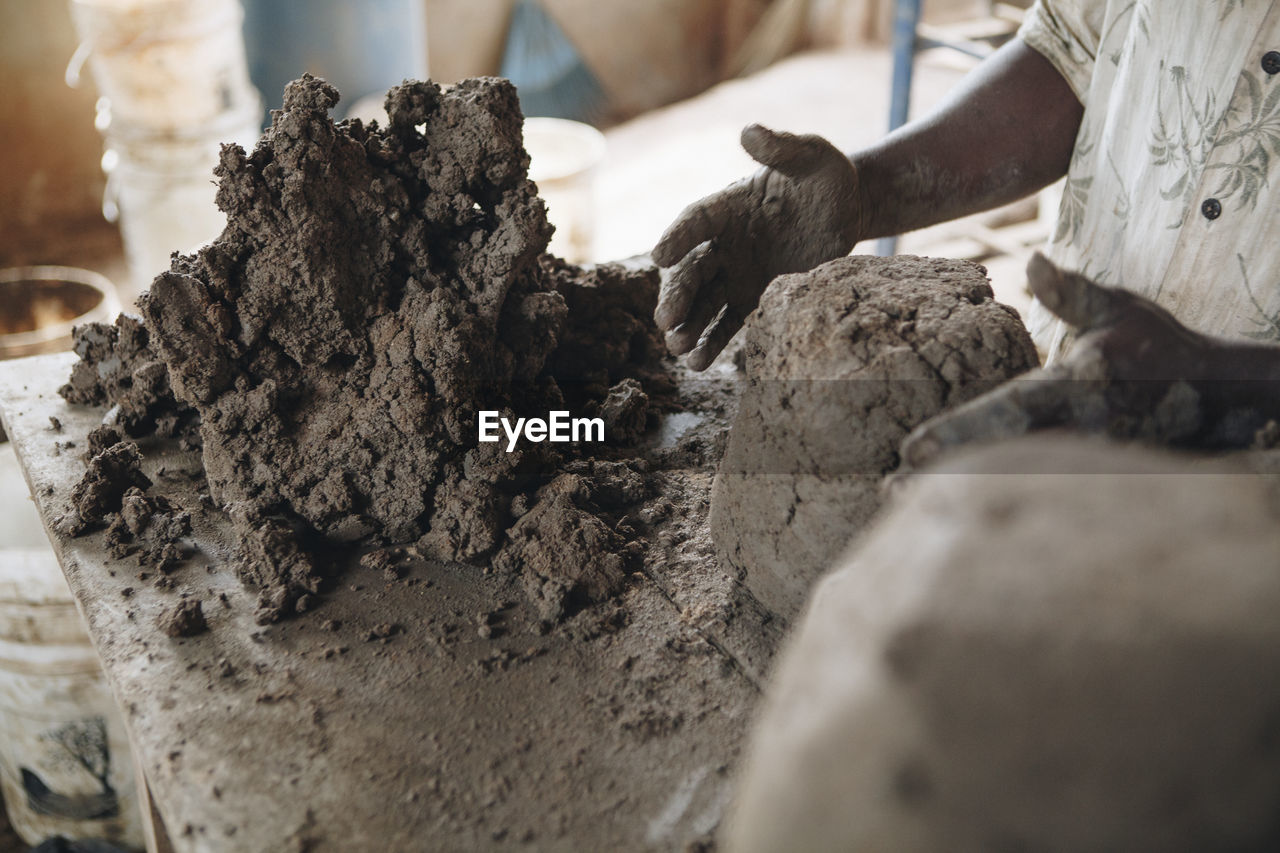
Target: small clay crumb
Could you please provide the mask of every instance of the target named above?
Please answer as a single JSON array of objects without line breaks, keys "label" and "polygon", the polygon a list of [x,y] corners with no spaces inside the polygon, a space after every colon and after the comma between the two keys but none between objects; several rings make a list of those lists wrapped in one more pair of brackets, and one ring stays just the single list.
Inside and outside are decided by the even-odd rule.
[{"label": "small clay crumb", "polygon": [[130,587],[127,587],[123,589],[122,588],[121,593],[122,597],[127,598],[131,597],[134,592],[134,588]]},{"label": "small clay crumb", "polygon": [[160,621],[160,628],[167,636],[175,638],[196,636],[208,630],[208,625],[205,619],[200,601],[195,599],[184,599],[172,611],[162,617]]},{"label": "small clay crumb", "polygon": [[391,581],[402,579],[407,571],[407,567],[403,564],[406,554],[404,548],[384,548],[367,553],[360,558],[360,565],[364,568],[376,571],[381,571],[386,580]]},{"label": "small clay crumb", "polygon": [[502,636],[505,632],[503,628],[499,623],[500,617],[500,613],[496,611],[492,612],[482,612],[476,615],[477,630],[478,636],[483,639],[490,639]]},{"label": "small clay crumb", "polygon": [[49,416],[50,425],[50,429],[55,432],[61,432],[63,428],[61,421],[56,416]]},{"label": "small clay crumb", "polygon": [[360,559],[360,564],[363,568],[374,570],[383,569],[391,565],[393,561],[389,549],[381,549],[364,554]]},{"label": "small clay crumb", "polygon": [[606,440],[615,445],[625,446],[634,444],[645,431],[649,404],[648,398],[639,382],[627,377],[609,389],[607,396],[601,405],[600,412],[605,424],[605,432]]},{"label": "small clay crumb", "polygon": [[117,427],[106,425],[99,425],[88,434],[89,456],[96,456],[112,446],[124,440],[124,435]]},{"label": "small clay crumb", "polygon": [[403,633],[403,627],[397,624],[386,623],[382,623],[370,630],[367,636],[367,641],[381,640],[386,641],[395,635]]},{"label": "small clay crumb", "polygon": [[322,629],[328,631],[336,631],[341,627],[341,623],[339,620],[331,619],[325,619],[321,625]]}]

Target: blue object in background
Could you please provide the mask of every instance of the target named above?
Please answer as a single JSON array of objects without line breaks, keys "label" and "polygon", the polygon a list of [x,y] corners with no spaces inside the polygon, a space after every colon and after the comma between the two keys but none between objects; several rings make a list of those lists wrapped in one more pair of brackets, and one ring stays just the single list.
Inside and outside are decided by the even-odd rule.
[{"label": "blue object in background", "polygon": [[[918,47],[917,32],[922,10],[922,0],[896,0],[895,5],[891,49],[893,65],[889,127],[890,132],[905,124],[908,117],[915,56]],[[896,253],[898,236],[881,237],[876,244],[876,255],[889,256]]]},{"label": "blue object in background", "polygon": [[245,12],[244,31],[251,80],[263,96],[267,110],[280,108],[284,85],[309,71],[336,86],[343,97],[337,113],[343,116],[361,97],[380,93],[407,78],[426,79],[427,71],[424,0],[309,0],[242,0]]},{"label": "blue object in background", "polygon": [[559,118],[591,123],[600,119],[608,110],[607,97],[600,83],[560,26],[536,0],[519,0],[512,13],[499,74],[517,85],[523,115]]}]

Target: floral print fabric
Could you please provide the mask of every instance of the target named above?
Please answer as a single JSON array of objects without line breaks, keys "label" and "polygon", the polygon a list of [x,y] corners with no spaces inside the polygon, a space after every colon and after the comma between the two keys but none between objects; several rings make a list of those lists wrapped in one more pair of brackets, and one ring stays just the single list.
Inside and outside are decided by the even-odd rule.
[{"label": "floral print fabric", "polygon": [[[1126,287],[1158,302],[1189,327],[1212,334],[1280,343],[1280,4],[1247,0],[1205,0],[1175,3],[1159,0],[1037,0],[1018,35],[1062,72],[1085,108],[1062,197],[1057,224],[1046,252],[1055,262],[1106,284]],[[1028,321],[1035,339],[1051,360],[1070,348],[1071,331],[1036,304]]]}]

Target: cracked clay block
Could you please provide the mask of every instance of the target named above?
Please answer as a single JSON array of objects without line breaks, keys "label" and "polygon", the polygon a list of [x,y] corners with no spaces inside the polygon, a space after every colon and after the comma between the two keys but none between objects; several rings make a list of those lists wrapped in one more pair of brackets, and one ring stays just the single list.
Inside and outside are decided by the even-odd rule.
[{"label": "cracked clay block", "polygon": [[740,781],[724,849],[738,853],[778,850],[1007,851],[1177,851],[1280,850],[1280,618],[1280,480],[1219,459],[1205,462],[1087,439],[1035,436],[965,452],[908,483],[867,536],[819,583],[777,666]]},{"label": "cracked clay block", "polygon": [[721,562],[737,571],[760,602],[787,620],[798,615],[811,585],[881,506],[880,480],[898,466],[898,447],[910,430],[931,417],[1037,365],[1035,349],[1015,310],[996,302],[982,266],[962,261],[901,256],[886,258],[851,255],[808,272],[780,277],[771,284],[745,326],[744,366],[748,382],[712,492],[711,529]]}]

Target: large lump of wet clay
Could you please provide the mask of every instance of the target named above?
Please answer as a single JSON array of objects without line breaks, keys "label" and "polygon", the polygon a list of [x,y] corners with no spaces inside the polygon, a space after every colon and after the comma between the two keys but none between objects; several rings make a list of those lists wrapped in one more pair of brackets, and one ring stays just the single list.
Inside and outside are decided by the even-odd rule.
[{"label": "large lump of wet clay", "polygon": [[739,786],[727,847],[732,851],[807,850],[979,851],[1280,850],[1280,571],[1280,486],[1278,480],[1220,462],[1194,465],[1183,458],[1075,439],[1037,437],[973,452],[917,476],[866,537],[814,591],[809,608],[779,662]]},{"label": "large lump of wet clay", "polygon": [[746,324],[744,350],[747,385],[713,489],[711,528],[721,560],[738,571],[759,600],[785,619],[797,615],[813,582],[879,508],[881,478],[898,466],[898,446],[910,430],[930,417],[1038,364],[1034,347],[1015,310],[996,302],[982,267],[961,261],[900,256],[889,258],[851,256],[822,265],[811,272],[781,277],[772,283]]},{"label": "large lump of wet clay", "polygon": [[542,538],[507,561],[542,577],[534,586],[595,599],[618,589],[622,568],[587,553],[585,566],[551,558],[559,544],[591,530],[593,547],[617,551],[623,544],[602,521],[590,481],[571,491],[539,492],[577,448],[523,442],[517,450],[478,441],[478,412],[493,410],[513,421],[566,409],[578,414],[600,411],[612,384],[628,379],[657,353],[646,318],[656,297],[656,274],[611,265],[584,271],[542,256],[551,232],[522,148],[522,118],[514,86],[495,77],[463,81],[446,91],[433,82],[406,82],[387,93],[388,127],[330,119],[338,92],[310,75],[290,84],[267,132],[252,152],[225,145],[218,168],[218,202],[229,222],[220,239],[191,256],[178,256],[142,299],[149,348],[163,361],[174,397],[199,415],[204,467],[213,499],[230,510],[244,538],[242,576],[263,589],[264,620],[304,607],[321,582],[306,541],[417,541],[422,552],[441,559],[471,560],[494,555],[515,519],[513,498],[544,499]]}]

